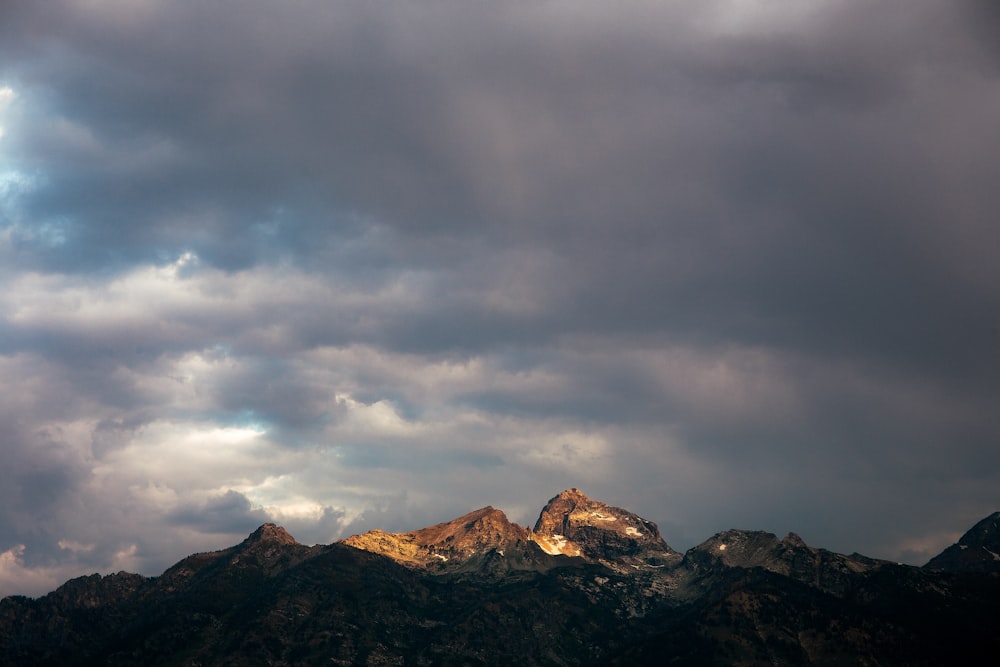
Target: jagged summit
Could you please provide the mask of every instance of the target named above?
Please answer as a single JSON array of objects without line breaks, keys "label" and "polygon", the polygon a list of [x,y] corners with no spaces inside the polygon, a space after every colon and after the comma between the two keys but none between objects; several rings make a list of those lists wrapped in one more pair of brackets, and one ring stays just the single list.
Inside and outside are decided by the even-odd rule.
[{"label": "jagged summit", "polygon": [[804,542],[799,538],[800,545],[789,540],[781,541],[773,534],[768,532],[731,529],[718,533],[689,551],[686,557],[688,561],[706,563],[715,561],[728,567],[764,567],[768,569],[776,569],[782,563],[782,556],[791,550],[807,548]]},{"label": "jagged summit", "polygon": [[797,533],[793,532],[789,532],[786,536],[781,542],[789,546],[805,548],[807,545],[803,539]]},{"label": "jagged summit", "polygon": [[503,511],[488,506],[449,521],[415,531],[412,534],[418,544],[450,549],[454,551],[466,551],[480,549],[487,547],[501,547],[508,541],[527,538],[527,530],[510,522]]},{"label": "jagged summit", "polygon": [[273,523],[265,523],[259,527],[244,540],[244,544],[274,542],[287,545],[299,544],[284,528]]},{"label": "jagged summit", "polygon": [[832,594],[843,594],[860,574],[891,564],[856,554],[846,555],[808,546],[800,536],[791,532],[782,540],[770,532],[732,529],[720,532],[687,552],[683,559],[683,567],[692,573],[696,581],[704,582],[719,574],[735,568],[750,570],[759,569],[782,575]]},{"label": "jagged summit", "polygon": [[269,574],[274,574],[319,552],[321,547],[308,547],[297,542],[284,528],[273,523],[264,523],[240,543],[234,546],[217,551],[192,554],[167,569],[159,578],[160,585],[166,590],[173,590],[187,586],[194,580],[211,572],[216,568],[225,566],[237,569],[259,569]]},{"label": "jagged summit", "polygon": [[523,550],[528,541],[528,532],[526,528],[511,523],[503,512],[491,506],[487,506],[449,521],[406,533],[390,533],[378,529],[346,538],[343,543],[353,547],[384,555],[406,565],[432,568],[438,570],[453,570],[475,557],[496,554],[502,557],[510,550]]},{"label": "jagged summit", "polygon": [[661,536],[656,524],[624,509],[593,500],[577,488],[570,488],[551,498],[540,513],[531,536],[547,553],[580,556],[599,561],[631,560],[652,561],[667,558],[676,558],[680,555],[667,545]]},{"label": "jagged summit", "polygon": [[449,521],[406,533],[390,533],[377,529],[343,540],[347,545],[387,556],[403,564],[445,572],[467,569],[473,560],[491,554],[506,559],[500,570],[522,569],[537,570],[569,564],[562,557],[578,558],[583,562],[593,561],[620,566],[661,565],[669,560],[679,561],[680,555],[663,542],[656,524],[623,509],[590,499],[580,489],[570,488],[550,499],[541,512],[533,530],[511,523],[503,512],[488,506]]},{"label": "jagged summit", "polygon": [[1000,510],[981,520],[962,536],[958,541],[930,560],[924,567],[931,570],[989,572],[1000,572]]},{"label": "jagged summit", "polygon": [[[535,533],[510,523],[502,511],[488,506],[447,522],[399,535],[376,530],[333,545],[303,546],[275,524],[265,524],[236,546],[186,557],[156,578],[127,574],[81,577],[36,600],[21,595],[0,599],[0,665],[293,664],[505,664],[609,667],[613,665],[796,664],[973,664],[1000,651],[1000,578],[995,573],[935,571],[813,548],[792,532],[783,539],[762,531],[724,530],[681,557],[662,557],[660,563],[642,557],[668,549],[651,523],[570,489],[553,498],[542,512]],[[1000,513],[975,525],[958,546],[997,553]],[[581,555],[547,554],[532,538],[562,539]],[[610,557],[641,536],[651,540],[645,552]]]}]

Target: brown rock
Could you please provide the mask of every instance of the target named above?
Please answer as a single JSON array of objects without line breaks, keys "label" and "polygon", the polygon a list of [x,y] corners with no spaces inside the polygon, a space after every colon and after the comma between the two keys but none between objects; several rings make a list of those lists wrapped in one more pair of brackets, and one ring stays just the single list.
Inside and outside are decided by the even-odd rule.
[{"label": "brown rock", "polygon": [[676,559],[680,556],[664,542],[655,523],[642,518],[626,510],[591,499],[578,489],[572,488],[562,492],[550,500],[543,509],[535,525],[531,538],[548,553],[587,557],[594,560],[607,561],[621,560],[654,562],[658,559]]}]

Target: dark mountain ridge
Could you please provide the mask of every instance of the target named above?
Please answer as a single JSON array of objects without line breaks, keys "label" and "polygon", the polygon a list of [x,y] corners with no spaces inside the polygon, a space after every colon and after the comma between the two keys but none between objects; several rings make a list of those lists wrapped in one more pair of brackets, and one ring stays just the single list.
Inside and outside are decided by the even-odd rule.
[{"label": "dark mountain ridge", "polygon": [[960,540],[929,561],[924,567],[934,570],[955,571],[1000,572],[1000,512],[995,512],[979,522],[962,536]]},{"label": "dark mountain ridge", "polygon": [[407,533],[368,532],[330,545],[304,546],[275,524],[264,524],[236,547],[186,557],[157,578],[124,573],[76,578],[37,600],[17,595],[0,600],[0,665],[367,665],[390,664],[415,665],[868,664],[961,664],[1000,648],[1000,560],[964,557],[969,552],[997,553],[999,513],[986,518],[922,569],[810,547],[794,533],[780,539],[770,532],[724,530],[682,555],[668,547],[653,522],[568,489],[548,501],[532,530],[512,524],[501,511],[488,506],[453,520]]}]

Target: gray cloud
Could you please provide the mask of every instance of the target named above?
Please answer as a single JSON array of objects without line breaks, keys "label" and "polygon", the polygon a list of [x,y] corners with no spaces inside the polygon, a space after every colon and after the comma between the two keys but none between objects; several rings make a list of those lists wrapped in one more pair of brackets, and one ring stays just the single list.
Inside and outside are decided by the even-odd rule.
[{"label": "gray cloud", "polygon": [[546,498],[569,485],[657,520],[678,549],[732,526],[798,532],[820,546],[918,562],[997,506],[1000,385],[1000,234],[997,230],[997,61],[994,12],[981,2],[741,2],[599,4],[319,3],[142,2],[67,2],[55,9],[17,0],[0,13],[0,198],[0,361],[2,440],[0,539],[2,591],[44,591],[64,575],[119,566],[153,573],[190,551],[219,547],[265,519],[280,521],[302,540],[325,541],[370,527],[412,529],[490,503],[528,524]]},{"label": "gray cloud", "polygon": [[166,518],[168,522],[176,525],[189,526],[212,532],[230,532],[241,531],[249,533],[270,518],[261,509],[255,509],[245,495],[230,489],[223,494],[207,499],[204,503],[190,504],[183,504],[167,513]]}]

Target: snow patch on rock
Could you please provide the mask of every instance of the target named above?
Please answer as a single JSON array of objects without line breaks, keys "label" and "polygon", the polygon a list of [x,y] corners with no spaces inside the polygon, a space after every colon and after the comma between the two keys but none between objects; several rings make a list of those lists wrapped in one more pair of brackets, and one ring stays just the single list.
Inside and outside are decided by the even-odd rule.
[{"label": "snow patch on rock", "polygon": [[580,556],[581,552],[579,547],[570,541],[562,534],[543,535],[535,533],[531,537],[547,554],[552,555]]}]

